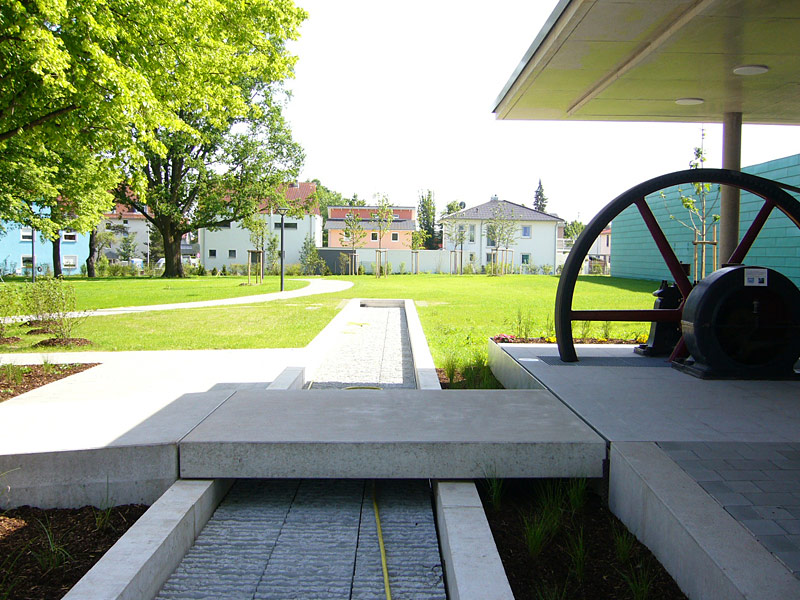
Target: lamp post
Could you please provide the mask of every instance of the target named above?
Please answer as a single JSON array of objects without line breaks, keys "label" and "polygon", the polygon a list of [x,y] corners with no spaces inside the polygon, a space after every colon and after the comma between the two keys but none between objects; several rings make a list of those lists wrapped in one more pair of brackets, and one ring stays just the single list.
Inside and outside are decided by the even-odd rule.
[{"label": "lamp post", "polygon": [[288,207],[277,207],[276,211],[281,217],[281,224],[280,247],[280,270],[281,278],[280,291],[284,291],[284,236],[285,216],[288,211]]}]

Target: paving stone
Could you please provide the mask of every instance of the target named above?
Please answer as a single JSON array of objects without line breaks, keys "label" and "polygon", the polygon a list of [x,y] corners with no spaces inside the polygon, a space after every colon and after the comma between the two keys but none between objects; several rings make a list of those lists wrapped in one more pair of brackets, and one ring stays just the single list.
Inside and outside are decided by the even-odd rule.
[{"label": "paving stone", "polygon": [[795,574],[800,573],[800,551],[788,551],[784,552],[775,552],[776,556]]},{"label": "paving stone", "polygon": [[[733,491],[728,482],[720,481],[704,481],[700,483],[701,487],[705,490],[710,494],[713,495],[729,493]],[[757,489],[751,491],[758,491]]]},{"label": "paving stone", "polygon": [[785,535],[760,534],[756,533],[756,537],[760,543],[773,553],[784,552],[796,552],[800,549]]},{"label": "paving stone", "polygon": [[742,459],[727,459],[723,462],[727,463],[729,469],[732,469],[746,472],[751,471],[757,471],[774,469],[774,466],[772,462],[768,460]]},{"label": "paving stone", "polygon": [[793,470],[795,471],[800,470],[800,460],[792,459],[786,459],[784,460],[771,460],[772,465],[782,470]]},{"label": "paving stone", "polygon": [[773,493],[774,492],[779,492],[792,493],[797,491],[800,486],[798,486],[798,482],[790,481],[781,481],[766,480],[755,482],[755,484],[760,490],[760,491]]},{"label": "paving stone", "polygon": [[798,500],[790,493],[783,493],[779,492],[775,493],[768,493],[746,493],[743,495],[755,505],[767,506],[798,505]]},{"label": "paving stone", "polygon": [[800,520],[790,515],[790,518],[786,519],[776,519],[776,523],[784,529],[788,534],[795,535],[800,535]]},{"label": "paving stone", "polygon": [[726,481],[735,481],[739,480],[752,481],[764,480],[769,478],[763,471],[753,470],[720,470],[718,472],[721,478]]},{"label": "paving stone", "polygon": [[793,519],[793,516],[786,510],[781,507],[775,506],[754,506],[754,510],[764,519],[779,520]]},{"label": "paving stone", "polygon": [[[756,493],[764,491],[768,491],[761,488],[759,484],[762,482],[760,481],[758,483],[749,481],[726,481],[725,484],[732,491],[740,493],[748,493],[746,492]],[[771,480],[770,483],[774,483]]]},{"label": "paving stone", "polygon": [[774,470],[766,470],[762,472],[770,479],[778,481],[789,481],[800,482],[800,471],[792,470],[783,470],[778,469]]},{"label": "paving stone", "polygon": [[[778,525],[773,521],[765,519],[753,519],[755,520],[745,519],[740,521],[743,525],[761,540],[761,536],[770,537],[768,538],[778,537],[782,538],[788,542],[784,536],[785,530]],[[767,549],[774,551],[771,547]]]},{"label": "paving stone", "polygon": [[675,461],[692,461],[699,460],[699,457],[695,453],[690,450],[665,450],[668,456]]},{"label": "paving stone", "polygon": [[739,521],[748,520],[756,520],[760,519],[760,515],[750,506],[729,506],[724,508],[729,514]]},{"label": "paving stone", "polygon": [[751,502],[742,495],[738,493],[729,492],[731,493],[722,493],[712,494],[715,500],[720,503],[723,507],[732,506],[750,506]]},{"label": "paving stone", "polygon": [[772,460],[776,459],[781,461],[785,458],[782,453],[769,447],[766,447],[762,444],[751,444],[743,444],[739,447],[738,452],[743,458],[751,459]]},{"label": "paving stone", "polygon": [[722,476],[716,472],[708,469],[687,467],[683,467],[685,471],[698,482],[721,481],[723,480]]}]

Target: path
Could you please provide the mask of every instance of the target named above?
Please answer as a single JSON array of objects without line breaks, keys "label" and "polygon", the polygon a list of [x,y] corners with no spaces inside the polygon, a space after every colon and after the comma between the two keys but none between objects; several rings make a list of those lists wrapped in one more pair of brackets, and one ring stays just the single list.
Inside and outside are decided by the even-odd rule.
[{"label": "path", "polygon": [[[215,598],[282,599],[368,599],[384,597],[384,577],[374,502],[381,522],[389,583],[393,597],[414,600],[442,600],[446,598],[430,486],[427,480],[404,481],[310,480],[239,480],[217,509],[187,555],[161,590],[158,600]],[[329,348],[316,373],[313,388],[344,388],[355,386],[401,387],[414,389],[416,384],[404,310],[399,307],[361,307]]]}]

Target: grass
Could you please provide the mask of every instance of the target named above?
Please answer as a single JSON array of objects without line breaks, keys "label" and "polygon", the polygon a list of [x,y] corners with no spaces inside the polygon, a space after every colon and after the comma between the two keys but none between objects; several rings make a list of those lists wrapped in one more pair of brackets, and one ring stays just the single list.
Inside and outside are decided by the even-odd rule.
[{"label": "grass", "polygon": [[[110,351],[121,350],[212,349],[282,347],[303,347],[335,316],[343,300],[358,297],[414,299],[435,363],[442,366],[450,355],[456,369],[473,364],[480,368],[488,337],[512,331],[517,322],[534,334],[552,332],[553,310],[558,278],[551,276],[518,276],[488,277],[484,275],[399,275],[378,279],[371,277],[334,277],[356,283],[351,289],[341,292],[251,305],[143,313],[89,318],[75,328],[74,336],[90,339],[93,343],[92,350]],[[139,304],[162,303],[166,294],[175,301],[208,299],[211,285],[220,297],[273,291],[270,284],[257,287],[237,286],[242,278],[209,278],[181,280],[114,279],[95,282],[78,280],[78,302],[81,307],[117,306],[132,304],[135,297]],[[579,277],[575,295],[574,308],[652,308],[654,282],[594,276]],[[649,329],[648,323],[611,323],[609,332],[612,337],[630,338]],[[7,334],[23,336],[23,341],[15,346],[3,346],[2,352],[31,352],[33,344],[47,336],[28,336],[18,324]],[[599,337],[602,325],[594,322],[592,331]],[[483,370],[475,368],[470,377],[483,377]],[[106,291],[104,297],[99,289],[89,292],[92,284]],[[92,301],[81,297],[88,292]]]},{"label": "grass", "polygon": [[[75,288],[77,299],[77,310],[85,310],[131,306],[137,306],[211,300],[275,292],[280,291],[280,277],[274,276],[265,277],[263,285],[246,285],[248,277],[238,276],[224,277],[195,277],[179,279],[145,278],[70,278],[65,280]],[[285,279],[285,288],[287,291],[307,286],[307,282]],[[6,284],[24,286],[25,282],[13,281]]]}]

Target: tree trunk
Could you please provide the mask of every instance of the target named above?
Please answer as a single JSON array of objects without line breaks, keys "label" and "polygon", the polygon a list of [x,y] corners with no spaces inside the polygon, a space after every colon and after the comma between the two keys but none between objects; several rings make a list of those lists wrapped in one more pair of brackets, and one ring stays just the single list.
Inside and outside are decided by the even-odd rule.
[{"label": "tree trunk", "polygon": [[95,226],[91,231],[89,237],[89,241],[88,256],[86,260],[87,272],[87,276],[91,279],[96,277],[95,265],[97,257],[97,242],[96,237],[98,230]]},{"label": "tree trunk", "polygon": [[181,234],[169,234],[162,231],[162,235],[164,239],[165,269],[162,277],[167,278],[181,278],[185,276],[183,270],[181,258]]},{"label": "tree trunk", "polygon": [[62,277],[62,270],[60,250],[60,240],[61,242],[60,231],[58,237],[52,241],[53,277]]}]

